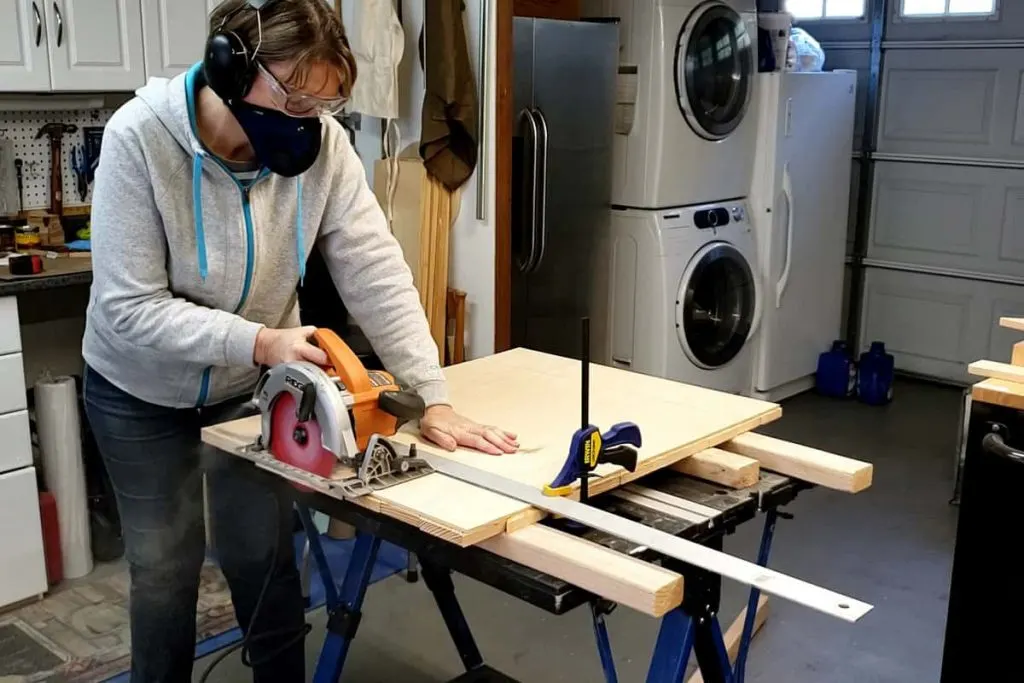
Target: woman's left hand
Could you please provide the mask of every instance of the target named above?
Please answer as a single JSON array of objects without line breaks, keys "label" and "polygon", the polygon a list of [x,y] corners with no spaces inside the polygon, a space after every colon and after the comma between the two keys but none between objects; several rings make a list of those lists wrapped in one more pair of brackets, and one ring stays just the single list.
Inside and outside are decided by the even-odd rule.
[{"label": "woman's left hand", "polygon": [[445,405],[429,406],[420,421],[420,431],[423,437],[449,451],[453,451],[460,446],[475,449],[491,455],[499,455],[516,452],[519,445],[516,439],[516,435],[496,427],[480,425],[456,413],[452,407]]}]

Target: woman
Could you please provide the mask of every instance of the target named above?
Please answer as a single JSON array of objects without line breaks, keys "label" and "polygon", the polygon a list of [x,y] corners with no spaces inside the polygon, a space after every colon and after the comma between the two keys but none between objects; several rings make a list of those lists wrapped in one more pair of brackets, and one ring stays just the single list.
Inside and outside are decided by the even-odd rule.
[{"label": "woman", "polygon": [[[310,249],[319,247],[344,302],[389,370],[420,394],[428,407],[419,427],[424,437],[449,450],[461,445],[496,455],[515,451],[515,436],[460,417],[447,402],[444,378],[412,278],[342,127],[329,114],[338,112],[352,88],[356,70],[341,21],[323,0],[227,0],[214,11],[205,61],[176,79],[154,79],[108,123],[95,182],[92,221],[94,278],[84,340],[86,411],[117,494],[131,576],[132,681],[190,681],[194,645],[197,592],[205,545],[201,484],[199,429],[230,417],[250,396],[261,367],[296,360],[326,363],[324,353],[309,342],[313,328],[300,327],[296,293]],[[229,583],[238,621],[249,633],[255,680],[279,683],[304,680],[300,585],[291,552],[273,553],[276,547],[290,548],[291,504],[268,487],[223,465],[206,470],[219,563]],[[268,576],[257,620],[250,621]]]}]

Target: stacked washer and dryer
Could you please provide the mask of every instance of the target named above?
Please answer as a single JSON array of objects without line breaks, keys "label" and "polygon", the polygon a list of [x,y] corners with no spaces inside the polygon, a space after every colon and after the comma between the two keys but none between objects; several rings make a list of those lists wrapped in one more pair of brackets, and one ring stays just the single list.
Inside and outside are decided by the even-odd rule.
[{"label": "stacked washer and dryer", "polygon": [[756,248],[746,202],[756,155],[756,0],[583,0],[584,12],[590,17],[618,17],[620,24],[620,89],[613,154],[612,219],[599,240],[603,266],[594,287],[592,351],[597,362],[733,393],[749,392],[754,353],[749,341],[760,319]]}]

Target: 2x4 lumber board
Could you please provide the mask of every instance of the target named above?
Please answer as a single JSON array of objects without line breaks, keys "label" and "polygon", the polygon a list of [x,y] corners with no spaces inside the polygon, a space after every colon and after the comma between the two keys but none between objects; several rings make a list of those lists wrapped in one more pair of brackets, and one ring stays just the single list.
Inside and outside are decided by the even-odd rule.
[{"label": "2x4 lumber board", "polygon": [[723,445],[724,449],[759,461],[763,468],[825,487],[849,493],[857,493],[871,486],[873,474],[872,464],[756,433],[750,432],[736,437]]},{"label": "2x4 lumber board", "polygon": [[718,448],[712,448],[698,453],[675,464],[671,468],[679,472],[732,488],[745,488],[757,484],[760,474],[760,466],[757,460]]},{"label": "2x4 lumber board", "polygon": [[1020,331],[1024,331],[1024,318],[1014,317],[1001,317],[999,321],[1000,326],[1006,328]]},{"label": "2x4 lumber board", "polygon": [[1011,364],[1015,366],[1024,366],[1024,341],[1021,341],[1013,345],[1011,360]]},{"label": "2x4 lumber board", "polygon": [[968,368],[969,373],[973,375],[1004,380],[1013,382],[1024,383],[1024,367],[987,360],[981,360],[970,364]]},{"label": "2x4 lumber board", "polygon": [[[420,444],[424,450],[540,489],[554,479],[566,459],[572,434],[579,428],[580,368],[578,361],[520,348],[445,368],[451,402],[461,414],[482,424],[496,425],[517,433],[521,446],[517,453],[495,457],[464,448],[450,453],[421,440],[412,423],[394,436],[395,441]],[[599,365],[591,365],[590,421],[604,429],[621,420],[638,423],[642,433],[638,472],[647,473],[714,446],[740,433],[779,417],[781,409],[775,404]],[[365,497],[360,504],[407,522],[458,545],[471,545],[489,537],[534,523],[547,515],[527,504],[437,474],[433,474]],[[601,465],[589,485],[594,495],[613,489],[633,477],[616,465]],[[260,432],[259,419],[248,418],[240,432],[237,425],[229,452],[253,442]],[[211,427],[203,433],[217,438]]]},{"label": "2x4 lumber board", "polygon": [[972,400],[1019,410],[1024,410],[1024,384],[998,379],[987,379],[972,386]]},{"label": "2x4 lumber board", "polygon": [[478,546],[500,556],[551,575],[612,601],[658,618],[682,603],[683,577],[663,568],[546,526],[537,524],[512,533],[507,533],[484,541]]},{"label": "2x4 lumber board", "polygon": [[[723,637],[730,663],[735,664],[738,652],[748,608],[744,607],[725,633]],[[769,615],[768,599],[767,595],[761,595],[757,605],[751,637],[755,636],[765,624]],[[704,680],[699,670],[688,679],[686,683],[703,683]]]}]

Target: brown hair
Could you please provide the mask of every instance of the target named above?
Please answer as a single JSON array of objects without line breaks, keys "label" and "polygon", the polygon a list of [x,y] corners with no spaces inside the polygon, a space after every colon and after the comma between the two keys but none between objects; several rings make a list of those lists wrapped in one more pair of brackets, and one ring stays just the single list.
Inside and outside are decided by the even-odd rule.
[{"label": "brown hair", "polygon": [[[356,66],[339,12],[322,0],[271,0],[259,12],[259,22],[256,9],[247,7],[249,0],[225,0],[212,11],[210,18],[210,33],[221,30],[234,32],[254,50],[259,43],[258,59],[264,63],[285,62],[294,61],[295,68],[288,81],[289,85],[302,88],[313,64],[320,61],[338,69],[341,84],[339,96],[349,98],[356,76]],[[262,26],[262,41],[260,44],[260,22]]]}]

